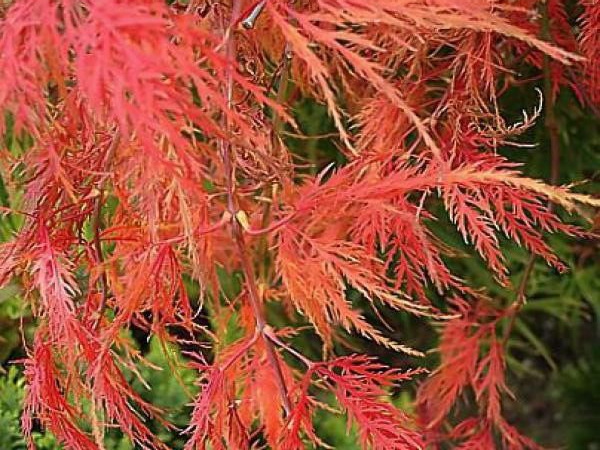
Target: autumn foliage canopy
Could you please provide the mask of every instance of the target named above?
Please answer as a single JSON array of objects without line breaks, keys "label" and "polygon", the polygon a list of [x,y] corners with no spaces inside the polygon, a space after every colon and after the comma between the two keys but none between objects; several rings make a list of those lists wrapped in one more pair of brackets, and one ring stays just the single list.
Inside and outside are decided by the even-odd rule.
[{"label": "autumn foliage canopy", "polygon": [[[163,420],[163,411],[145,401],[130,381],[146,362],[128,332],[135,329],[181,349],[198,374],[198,390],[186,435],[187,449],[302,449],[325,444],[313,425],[318,410],[340,409],[365,449],[421,449],[449,445],[465,449],[538,448],[503,417],[502,404],[512,396],[505,381],[506,341],[524,298],[500,306],[476,286],[467,286],[447,265],[457,252],[430,229],[441,217],[449,218],[456,231],[485,262],[499,284],[510,286],[502,246],[507,238],[561,271],[565,267],[546,242],[548,232],[582,236],[587,231],[561,219],[600,206],[600,201],[561,186],[526,177],[497,150],[514,142],[539,118],[552,126],[550,111],[560,88],[571,89],[592,111],[600,105],[600,2],[583,0],[567,8],[562,0],[189,0],[16,0],[3,3],[0,30],[0,102],[5,114],[0,130],[6,139],[21,143],[19,152],[2,149],[1,172],[12,188],[24,191],[18,206],[1,212],[21,219],[12,240],[0,245],[0,284],[18,279],[36,319],[36,333],[23,363],[28,384],[22,427],[27,437],[40,426],[52,432],[67,450],[103,449],[105,432],[118,427],[139,449],[167,448],[148,426],[148,418]],[[418,359],[429,348],[412,348],[402,341],[402,330],[389,330],[378,316],[378,311],[416,316],[440,329],[440,367],[429,373],[419,368]],[[337,159],[317,162],[303,149],[311,140],[297,121],[296,107],[304,99],[323,106],[331,120]],[[342,350],[351,334],[410,357],[414,368],[392,368],[374,357]],[[532,92],[542,79],[537,103],[518,105],[524,112],[519,123],[505,121],[498,102],[512,85],[529,83]],[[411,378],[419,382],[414,411],[403,411],[385,397]],[[315,359],[293,343],[298,334],[311,336],[320,349]],[[227,331],[233,321],[239,332],[233,339]],[[225,284],[240,283],[234,296]],[[530,79],[516,70],[528,66]]]}]

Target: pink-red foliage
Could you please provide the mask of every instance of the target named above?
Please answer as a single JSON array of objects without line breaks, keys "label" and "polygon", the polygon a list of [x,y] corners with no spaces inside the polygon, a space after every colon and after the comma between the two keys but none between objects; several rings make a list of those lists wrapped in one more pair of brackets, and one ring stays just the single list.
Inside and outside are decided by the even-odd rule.
[{"label": "pink-red foliage", "polygon": [[[194,402],[186,449],[244,449],[263,439],[272,448],[291,450],[322,443],[311,422],[317,409],[341,408],[365,449],[417,449],[451,443],[462,449],[537,448],[502,417],[502,399],[511,394],[505,382],[506,336],[497,334],[502,325],[509,331],[518,307],[500,308],[451,271],[446,261],[456,252],[432,232],[432,223],[447,214],[459,234],[487,264],[499,284],[509,283],[501,242],[506,237],[558,269],[565,268],[544,239],[546,233],[582,234],[582,230],[562,222],[554,210],[576,211],[582,205],[599,207],[600,201],[523,176],[516,165],[497,154],[498,147],[512,143],[541,115],[537,105],[522,105],[535,111],[516,125],[506,124],[498,108],[500,96],[517,81],[516,68],[527,64],[550,84],[544,95],[549,106],[561,88],[567,87],[593,106],[600,102],[600,6],[596,0],[581,0],[580,30],[573,29],[563,1],[405,0],[251,0],[168,2],[161,0],[17,0],[4,2],[0,27],[0,104],[12,123],[0,132],[32,138],[25,152],[2,150],[3,172],[25,196],[11,213],[23,215],[23,225],[10,242],[0,244],[0,284],[18,277],[38,324],[24,364],[28,387],[22,426],[32,449],[34,421],[39,421],[68,449],[103,449],[104,429],[116,426],[142,449],[165,447],[145,422],[148,417],[161,418],[161,411],[144,401],[127,380],[144,361],[125,333],[135,327],[168,342],[185,345],[199,375],[200,394]],[[350,301],[349,289],[359,293],[374,311],[382,307],[441,322],[440,367],[424,379],[417,396],[417,418],[400,410],[385,398],[397,384],[423,372],[392,369],[366,356],[335,356],[343,331],[357,334],[388,348],[417,357],[424,353],[395,340]],[[344,164],[307,171],[303,150],[292,152],[286,136],[303,134],[295,120],[295,99],[308,98],[324,105],[334,125]],[[290,343],[302,323],[310,325],[323,343],[323,360],[310,360]],[[243,284],[237,298],[226,298],[216,269],[242,274]],[[478,414],[457,423],[454,417],[467,393],[472,393]],[[266,312],[274,302],[292,328],[272,329]],[[225,327],[233,319],[243,335],[231,344]],[[213,317],[211,329],[201,326],[195,309],[202,309]],[[199,286],[200,299],[190,299],[184,279]],[[429,298],[432,287],[446,303],[434,307]]]}]

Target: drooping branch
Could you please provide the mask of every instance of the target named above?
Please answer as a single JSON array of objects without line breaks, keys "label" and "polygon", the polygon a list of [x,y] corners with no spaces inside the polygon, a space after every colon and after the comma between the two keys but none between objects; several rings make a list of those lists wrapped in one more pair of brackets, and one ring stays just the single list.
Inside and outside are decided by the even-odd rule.
[{"label": "drooping branch", "polygon": [[[248,290],[248,297],[256,323],[256,327],[261,336],[265,346],[268,362],[274,373],[283,403],[285,414],[289,415],[291,411],[291,403],[281,367],[273,343],[265,334],[266,321],[262,307],[262,302],[256,282],[254,270],[245,241],[243,229],[239,221],[235,195],[235,165],[232,146],[229,141],[221,140],[221,155],[226,178],[227,208],[231,217],[231,234],[234,241],[244,277]],[[226,86],[228,107],[231,108],[233,104],[233,63],[236,59],[234,33],[230,31],[226,46],[226,53],[229,66]],[[235,24],[241,10],[240,0],[234,0],[230,24]]]}]

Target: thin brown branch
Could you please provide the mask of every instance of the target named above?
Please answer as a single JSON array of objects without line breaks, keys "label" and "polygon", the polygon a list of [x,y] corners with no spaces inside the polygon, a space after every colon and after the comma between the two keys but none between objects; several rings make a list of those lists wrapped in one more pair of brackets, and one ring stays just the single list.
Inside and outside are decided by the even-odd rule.
[{"label": "thin brown branch", "polygon": [[[265,346],[268,363],[273,371],[283,403],[285,414],[289,415],[292,409],[287,388],[277,354],[272,341],[265,334],[266,321],[264,315],[261,298],[257,285],[253,266],[249,256],[244,237],[243,229],[237,218],[237,208],[235,194],[235,170],[233,150],[230,141],[221,140],[221,155],[226,178],[227,208],[231,216],[231,232],[240,261],[242,270],[248,291],[248,298],[256,323],[257,332],[261,335]],[[227,99],[229,108],[233,107],[233,62],[235,58],[235,43],[231,32],[227,39],[226,49],[229,65],[227,80]],[[240,0],[234,0],[232,9],[231,24],[235,23],[240,13]]]},{"label": "thin brown branch", "polygon": [[535,254],[530,254],[528,261],[524,269],[523,275],[516,292],[516,298],[510,308],[508,316],[508,323],[504,329],[503,342],[506,345],[515,323],[517,315],[526,302],[526,295],[528,282],[533,272],[535,264],[537,258]]},{"label": "thin brown branch", "polygon": [[287,344],[279,339],[270,327],[267,324],[265,330],[265,335],[275,344],[283,349],[287,351],[298,359],[310,369],[315,365],[315,363]]},{"label": "thin brown branch", "polygon": [[[545,117],[544,124],[547,130],[550,147],[550,173],[549,182],[553,185],[558,185],[560,174],[560,137],[558,124],[555,113],[555,103],[554,94],[552,88],[551,60],[548,55],[544,55],[543,64],[543,89],[547,107]],[[518,313],[522,309],[526,302],[527,290],[528,283],[534,271],[534,268],[537,257],[535,254],[530,254],[529,259],[524,269],[524,273],[516,293],[515,299],[509,310],[508,316],[508,323],[504,331],[503,340],[504,346],[507,343],[515,323]],[[548,2],[542,2],[542,20],[541,37],[548,42],[552,42],[552,37],[550,31],[550,20],[548,6]],[[550,201],[547,207],[552,208],[552,204]]]},{"label": "thin brown branch", "polygon": [[[100,275],[101,293],[101,298],[96,321],[94,324],[94,330],[98,327],[104,314],[106,308],[108,296],[108,279],[104,265],[104,258],[100,236],[102,227],[102,208],[104,204],[104,193],[106,186],[106,178],[101,181],[98,196],[96,200],[92,225],[94,233],[93,241],[97,260],[102,271]],[[103,171],[108,172],[115,153],[119,145],[121,138],[120,131],[117,129],[107,152],[104,163]]]}]

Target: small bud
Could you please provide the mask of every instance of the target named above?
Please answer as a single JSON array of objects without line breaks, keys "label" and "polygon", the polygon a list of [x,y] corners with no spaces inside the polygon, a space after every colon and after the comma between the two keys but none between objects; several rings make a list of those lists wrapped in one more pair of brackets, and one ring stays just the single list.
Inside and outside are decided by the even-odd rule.
[{"label": "small bud", "polygon": [[236,218],[244,230],[246,230],[250,229],[250,227],[247,214],[242,210],[240,210],[236,212]]}]

